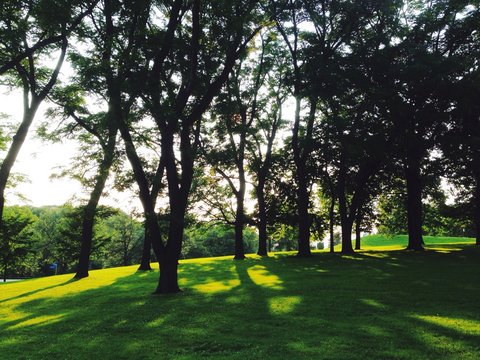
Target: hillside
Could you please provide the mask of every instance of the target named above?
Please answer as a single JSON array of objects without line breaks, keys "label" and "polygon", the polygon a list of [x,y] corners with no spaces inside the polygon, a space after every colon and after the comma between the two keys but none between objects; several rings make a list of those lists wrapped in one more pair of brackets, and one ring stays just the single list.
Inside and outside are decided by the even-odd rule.
[{"label": "hillside", "polygon": [[93,271],[88,279],[73,281],[71,274],[0,285],[0,359],[9,359],[313,359],[480,359],[480,314],[479,307],[480,249],[472,245],[452,244],[432,248],[422,253],[409,253],[401,251],[364,251],[349,257],[318,252],[311,259],[297,259],[283,253],[267,259],[250,256],[244,261],[232,261],[230,257],[188,260],[180,263],[182,294],[167,296],[152,296],[159,272],[138,273],[135,266]]}]

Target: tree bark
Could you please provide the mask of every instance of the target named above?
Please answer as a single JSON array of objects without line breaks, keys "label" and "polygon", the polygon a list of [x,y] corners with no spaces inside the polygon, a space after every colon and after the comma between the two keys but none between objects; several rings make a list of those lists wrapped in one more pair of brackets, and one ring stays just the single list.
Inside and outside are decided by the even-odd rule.
[{"label": "tree bark", "polygon": [[14,164],[27,135],[36,113],[41,102],[35,95],[29,107],[26,103],[24,110],[24,114],[22,122],[13,138],[13,141],[4,160],[1,165],[0,170],[0,228],[2,227],[2,223],[5,200],[5,191],[9,176],[10,176],[11,170]]},{"label": "tree bark", "polygon": [[110,136],[107,144],[104,149],[104,155],[99,170],[94,188],[90,195],[89,201],[84,210],[82,226],[82,233],[81,246],[77,271],[74,278],[84,278],[89,276],[88,272],[89,268],[93,236],[94,219],[95,217],[97,207],[109,175],[110,169],[114,160],[114,152],[116,144],[117,128],[116,127],[110,130]]},{"label": "tree bark", "polygon": [[422,190],[420,170],[420,160],[418,156],[410,155],[407,158],[407,162],[405,170],[405,175],[407,186],[407,208],[408,230],[408,243],[407,250],[419,251],[424,250],[423,246],[422,227]]},{"label": "tree bark", "polygon": [[138,271],[148,271],[152,270],[151,265],[151,250],[152,248],[150,235],[148,229],[148,227],[145,223],[144,232],[144,240],[142,254],[141,263],[138,269]]},{"label": "tree bark", "polygon": [[268,239],[267,238],[267,221],[266,206],[264,190],[264,182],[259,180],[256,190],[256,192],[258,203],[258,223],[257,227],[259,232],[259,245],[258,249],[257,254],[261,256],[268,256],[267,243]]},{"label": "tree bark", "polygon": [[341,221],[342,243],[342,247],[341,252],[345,254],[349,254],[354,252],[352,245],[352,239],[351,239],[353,224],[353,216],[349,216],[348,211],[346,195],[345,196],[346,177],[344,165],[341,165],[338,182],[338,187],[337,191],[339,204],[339,209]]},{"label": "tree bark", "polygon": [[476,174],[475,190],[474,205],[474,209],[476,229],[476,245],[480,246],[480,173]]},{"label": "tree bark", "polygon": [[235,253],[234,260],[245,260],[245,254],[243,238],[244,216],[244,189],[238,192],[237,197],[237,203],[235,225]]},{"label": "tree bark", "polygon": [[361,228],[362,218],[361,211],[360,207],[357,211],[357,214],[355,224],[355,250],[360,250],[361,248]]},{"label": "tree bark", "polygon": [[334,245],[335,247],[334,240],[334,218],[335,196],[332,195],[329,210],[329,227],[330,241],[329,248],[330,253],[334,253]]}]

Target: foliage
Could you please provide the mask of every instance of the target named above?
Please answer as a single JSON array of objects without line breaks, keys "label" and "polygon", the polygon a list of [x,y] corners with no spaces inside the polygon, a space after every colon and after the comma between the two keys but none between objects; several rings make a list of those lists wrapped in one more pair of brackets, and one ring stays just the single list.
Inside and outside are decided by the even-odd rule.
[{"label": "foliage", "polygon": [[[184,244],[182,252],[182,258],[208,257],[234,254],[235,242],[234,227],[226,225],[204,224],[199,224],[186,229]],[[246,227],[243,232],[245,253],[254,253],[257,246],[257,236],[255,232],[252,228]]]},{"label": "foliage", "polygon": [[6,208],[3,216],[4,222],[0,234],[0,259],[4,277],[13,274],[20,276],[30,275],[35,268],[35,253],[32,246],[32,224],[36,221],[36,217],[29,208],[16,206]]}]

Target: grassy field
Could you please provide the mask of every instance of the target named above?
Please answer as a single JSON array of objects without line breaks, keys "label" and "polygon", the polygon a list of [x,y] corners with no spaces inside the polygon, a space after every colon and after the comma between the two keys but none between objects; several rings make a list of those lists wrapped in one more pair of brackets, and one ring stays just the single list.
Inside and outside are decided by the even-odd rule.
[{"label": "grassy field", "polygon": [[264,260],[252,255],[246,261],[232,261],[230,257],[184,261],[180,264],[182,293],[170,296],[152,296],[159,272],[137,273],[136,266],[93,271],[89,278],[73,282],[71,274],[0,285],[0,359],[304,359],[480,359],[480,248],[467,244],[441,244],[422,253],[366,250],[349,257],[321,252],[308,259],[298,259],[282,253]]},{"label": "grassy field", "polygon": [[[366,236],[361,239],[362,246],[368,248],[377,247],[396,248],[400,249],[406,247],[408,242],[408,235],[397,235],[389,237],[387,236],[377,234],[375,235],[370,235]],[[424,242],[427,247],[432,245],[435,246],[439,244],[474,244],[476,240],[472,238],[460,237],[442,237],[424,236]]]}]

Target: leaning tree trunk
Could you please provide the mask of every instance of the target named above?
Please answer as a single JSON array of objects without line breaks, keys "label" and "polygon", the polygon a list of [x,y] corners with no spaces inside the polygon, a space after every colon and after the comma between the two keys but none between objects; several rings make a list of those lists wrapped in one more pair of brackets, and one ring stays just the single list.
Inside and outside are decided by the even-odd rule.
[{"label": "leaning tree trunk", "polygon": [[418,156],[408,156],[405,170],[405,174],[407,186],[407,208],[408,230],[408,243],[407,250],[419,251],[423,250],[422,223],[422,190],[420,170],[420,160]]},{"label": "leaning tree trunk", "polygon": [[19,152],[25,140],[41,101],[34,97],[29,107],[26,103],[25,105],[24,114],[22,122],[13,138],[13,141],[4,160],[1,165],[0,170],[0,228],[2,227],[2,223],[5,200],[5,191],[9,176],[10,176],[11,170],[15,162]]},{"label": "leaning tree trunk", "polygon": [[109,175],[109,172],[114,160],[114,155],[116,132],[112,136],[108,145],[105,151],[104,157],[100,165],[99,172],[96,179],[96,183],[92,192],[88,203],[85,208],[83,217],[81,247],[80,251],[78,268],[74,278],[84,278],[89,276],[88,270],[89,270],[90,257],[92,245],[94,221],[96,210],[107,180]]}]

